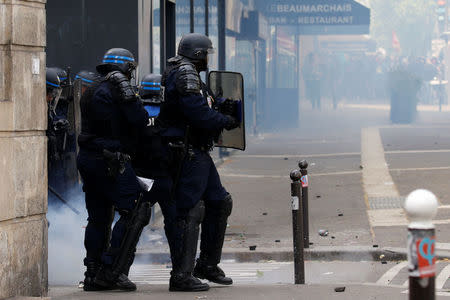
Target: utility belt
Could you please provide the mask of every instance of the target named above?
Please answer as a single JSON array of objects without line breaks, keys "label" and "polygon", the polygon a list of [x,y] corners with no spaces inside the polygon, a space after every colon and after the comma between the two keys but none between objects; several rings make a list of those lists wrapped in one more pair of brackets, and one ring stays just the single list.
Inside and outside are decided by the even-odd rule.
[{"label": "utility belt", "polygon": [[108,177],[116,179],[115,178],[119,175],[120,175],[124,173],[126,168],[126,164],[130,161],[131,161],[131,157],[127,154],[119,152],[112,152],[104,148],[102,152],[107,166],[107,173]]},{"label": "utility belt", "polygon": [[126,165],[131,159],[130,155],[117,151],[109,150],[103,147],[95,142],[96,136],[88,134],[81,134],[78,139],[78,141],[80,148],[89,152],[95,155],[98,159],[102,159],[106,162],[107,172],[108,177],[115,179],[119,175],[124,174],[126,167]]},{"label": "utility belt", "polygon": [[[187,143],[188,149],[186,150],[197,150],[203,152],[211,152],[213,149],[213,144],[205,143],[198,143],[190,140],[189,138]],[[184,142],[182,137],[164,137],[165,143],[170,146],[168,147],[171,148],[184,148],[185,142]]]}]

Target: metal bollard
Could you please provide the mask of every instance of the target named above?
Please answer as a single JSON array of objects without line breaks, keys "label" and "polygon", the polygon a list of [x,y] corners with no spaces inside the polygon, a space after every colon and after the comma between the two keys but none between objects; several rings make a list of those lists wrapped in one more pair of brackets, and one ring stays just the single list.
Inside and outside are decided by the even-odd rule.
[{"label": "metal bollard", "polygon": [[431,300],[435,300],[435,282],[436,264],[435,250],[436,244],[435,227],[432,221],[437,212],[438,204],[437,200],[434,194],[427,190],[420,189],[414,191],[409,194],[405,202],[404,208],[407,214],[408,218],[411,222],[408,227],[408,238],[407,247],[409,267],[409,300],[415,300],[424,299]]},{"label": "metal bollard", "polygon": [[304,256],[303,232],[302,228],[303,224],[302,209],[302,202],[300,201],[301,193],[301,174],[299,170],[294,170],[290,173],[290,177],[292,181],[291,186],[291,197],[293,230],[294,261],[295,284],[305,284]]},{"label": "metal bollard", "polygon": [[301,196],[302,196],[303,222],[303,232],[304,244],[304,248],[309,248],[309,210],[308,189],[309,183],[307,167],[308,167],[308,164],[306,160],[301,160],[298,165],[299,165],[300,170],[302,177],[301,176],[302,191]]}]

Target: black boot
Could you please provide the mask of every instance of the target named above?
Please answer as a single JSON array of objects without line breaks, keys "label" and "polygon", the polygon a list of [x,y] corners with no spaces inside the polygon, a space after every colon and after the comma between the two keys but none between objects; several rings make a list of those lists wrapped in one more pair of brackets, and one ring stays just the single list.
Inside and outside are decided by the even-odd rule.
[{"label": "black boot", "polygon": [[94,281],[95,284],[100,286],[106,289],[117,289],[125,291],[136,291],[136,285],[131,281],[130,281],[126,275],[122,273],[118,275],[115,275],[110,267],[102,266],[98,272],[96,277]]},{"label": "black boot", "polygon": [[96,262],[90,261],[92,262],[86,262],[85,260],[86,269],[87,267],[85,274],[84,272],[85,278],[83,282],[83,290],[86,291],[102,291],[107,289],[103,287],[96,284],[95,283],[94,281],[100,267],[100,264]]},{"label": "black boot", "polygon": [[169,284],[169,291],[206,291],[209,289],[209,285],[201,282],[200,280],[192,276],[192,272],[194,267],[196,254],[199,231],[199,227],[204,215],[204,206],[203,201],[199,201],[199,203],[193,208],[185,212],[180,211],[180,215],[177,219],[176,224],[176,236],[174,239],[174,250],[172,255],[173,267]]},{"label": "black boot", "polygon": [[218,201],[216,202],[210,201],[206,203],[205,217],[202,223],[202,229],[200,249],[201,250],[200,257],[197,262],[193,275],[199,278],[204,279],[220,284],[227,285],[231,285],[233,282],[231,278],[226,277],[224,272],[218,265],[220,262],[227,223],[227,217],[231,214],[232,206],[232,197],[228,194],[223,201]]},{"label": "black boot", "polygon": [[207,265],[206,263],[202,262],[198,258],[197,262],[196,266],[195,266],[193,275],[198,278],[203,279],[205,279],[218,284],[227,285],[231,285],[233,282],[232,278],[226,277],[224,272],[219,266],[215,265]]},{"label": "black boot", "polygon": [[169,285],[169,291],[190,291],[194,292],[199,291],[206,291],[210,288],[208,284],[204,283],[203,283],[197,278],[193,276],[189,273],[180,273],[176,274],[172,274],[170,278]]}]

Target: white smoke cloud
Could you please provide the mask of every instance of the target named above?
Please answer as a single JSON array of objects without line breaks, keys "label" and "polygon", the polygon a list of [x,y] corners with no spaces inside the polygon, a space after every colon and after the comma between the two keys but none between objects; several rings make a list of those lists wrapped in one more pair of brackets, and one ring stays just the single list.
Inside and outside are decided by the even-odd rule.
[{"label": "white smoke cloud", "polygon": [[64,205],[49,205],[47,216],[49,222],[48,237],[48,261],[49,285],[78,285],[78,282],[84,279],[84,274],[85,268],[83,264],[83,260],[85,256],[84,239],[85,226],[87,225],[87,212],[85,208],[84,193],[79,189],[74,189],[69,195],[66,200],[80,212],[80,215],[75,214],[71,209]]}]

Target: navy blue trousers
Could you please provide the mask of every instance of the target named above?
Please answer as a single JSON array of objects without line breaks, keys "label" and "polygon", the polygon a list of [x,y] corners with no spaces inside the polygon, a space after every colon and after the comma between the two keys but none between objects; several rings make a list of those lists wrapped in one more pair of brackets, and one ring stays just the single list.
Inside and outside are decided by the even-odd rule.
[{"label": "navy blue trousers", "polygon": [[[130,164],[126,164],[125,172],[119,175],[115,178],[108,177],[107,172],[107,167],[103,157],[99,154],[81,149],[77,161],[77,166],[83,181],[83,189],[85,193],[86,205],[88,213],[88,223],[85,233],[85,241],[86,255],[85,262],[90,261],[101,262],[109,265],[113,263],[119,249],[126,230],[126,214],[134,209],[135,203],[141,192],[141,188],[137,180],[136,175]],[[109,232],[113,216],[112,207],[121,214],[121,217],[116,223],[112,231],[111,238],[109,242]],[[108,244],[110,244],[110,251],[106,251]]]},{"label": "navy blue trousers", "polygon": [[182,212],[192,208],[201,200],[205,200],[205,205],[208,205],[208,202],[222,201],[228,193],[222,185],[219,174],[211,157],[208,152],[200,151],[194,149],[194,154],[192,158],[184,161],[176,191],[176,205],[180,215],[184,213]]}]

